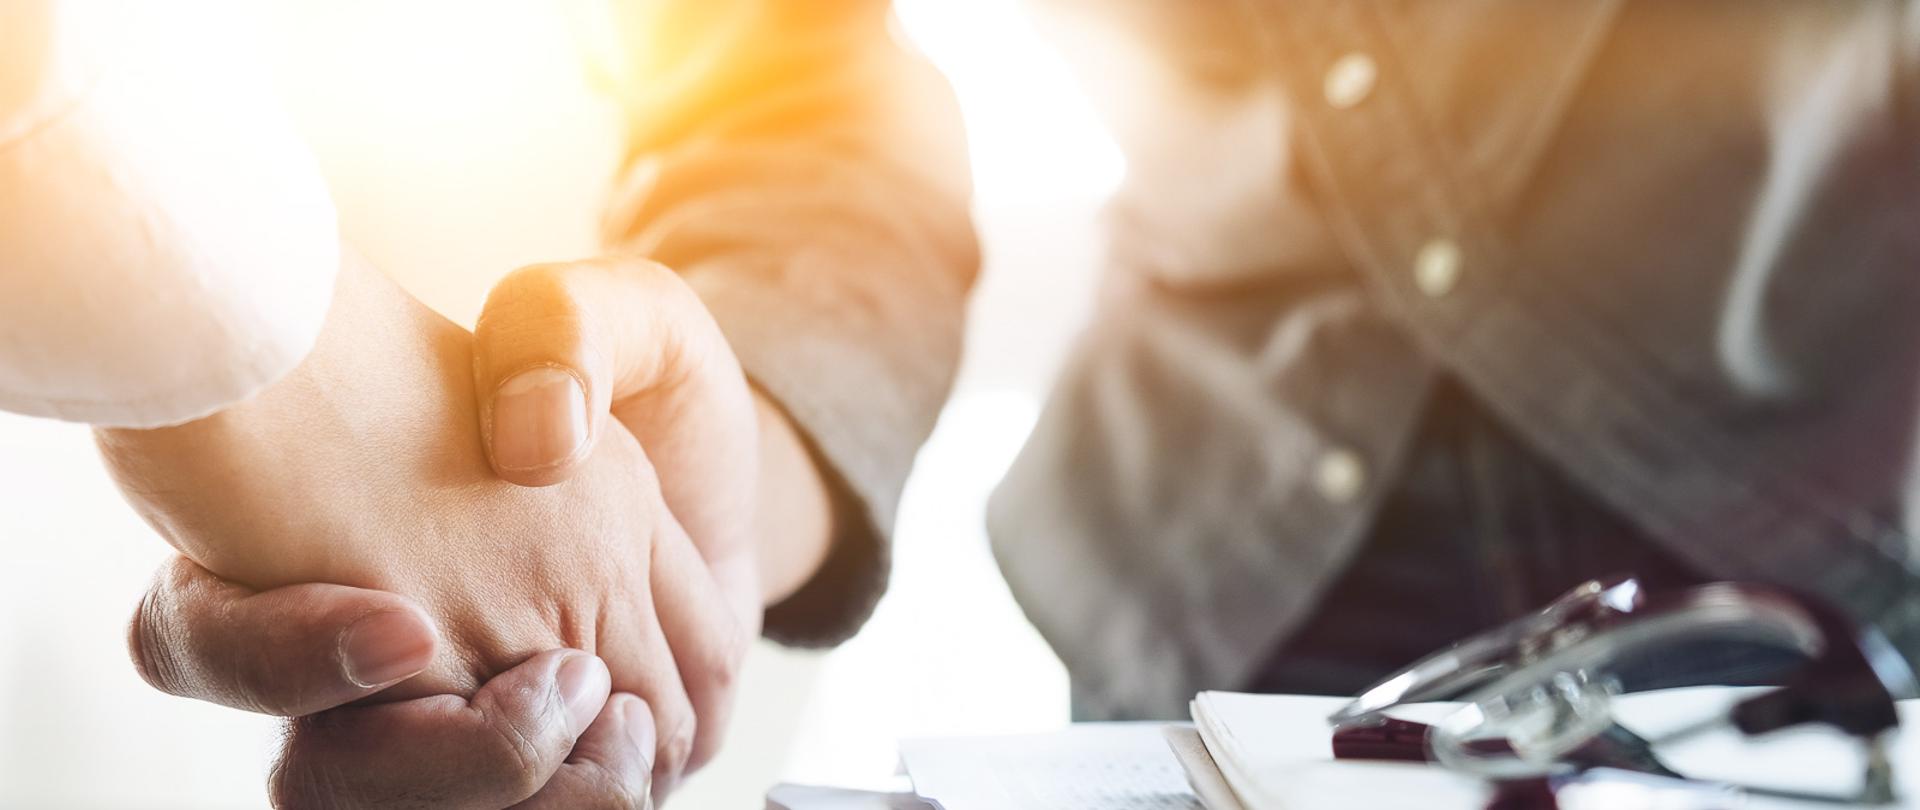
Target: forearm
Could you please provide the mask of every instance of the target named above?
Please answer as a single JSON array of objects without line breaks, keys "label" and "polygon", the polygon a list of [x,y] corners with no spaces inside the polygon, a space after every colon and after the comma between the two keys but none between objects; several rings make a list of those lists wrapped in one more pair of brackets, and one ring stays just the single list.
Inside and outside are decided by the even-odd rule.
[{"label": "forearm", "polygon": [[630,163],[607,221],[607,241],[617,252],[650,258],[680,273],[711,313],[745,372],[761,391],[762,467],[756,534],[770,639],[809,647],[834,643],[855,631],[885,585],[893,510],[916,449],[932,428],[957,366],[966,297],[978,260],[968,212],[969,179],[958,107],[944,81],[923,58],[902,48],[889,32],[886,0],[857,0],[804,11],[773,0],[700,1],[639,5],[668,15],[631,29],[649,33],[630,49],[649,63],[636,72],[630,99]]}]

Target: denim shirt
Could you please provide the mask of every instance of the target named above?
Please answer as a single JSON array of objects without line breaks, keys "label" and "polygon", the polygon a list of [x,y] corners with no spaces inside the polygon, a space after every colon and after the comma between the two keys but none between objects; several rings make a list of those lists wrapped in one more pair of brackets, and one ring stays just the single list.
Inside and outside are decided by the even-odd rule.
[{"label": "denim shirt", "polygon": [[[1911,659],[1920,661],[1920,578],[1911,523],[1920,389],[1920,10],[1896,1],[1163,0],[1033,0],[1036,15],[1079,72],[1128,159],[1127,179],[1112,204],[1107,288],[1027,447],[990,505],[989,530],[1012,590],[1100,714],[1175,715],[1197,689],[1238,687],[1305,615],[1364,533],[1437,378],[1454,377],[1544,459],[1680,558],[1712,576],[1779,582],[1817,592],[1880,624]],[[854,627],[882,581],[892,501],[950,378],[959,312],[977,255],[954,231],[965,188],[926,180],[950,175],[954,153],[936,147],[942,91],[900,92],[910,55],[879,66],[821,55],[884,35],[869,1],[859,29],[770,0],[732,0],[789,31],[781,46],[808,54],[742,98],[816,99],[815,106],[781,106],[782,147],[839,167],[784,186],[780,171],[717,185],[683,181],[687,137],[637,139],[629,205],[610,219],[620,245],[667,257],[702,290],[755,380],[787,406],[852,505],[826,572],[768,619],[775,636],[830,641]],[[689,228],[701,199],[758,199],[767,225]],[[734,126],[756,138],[706,131],[700,149],[763,159],[771,130]],[[840,224],[838,231],[799,228],[795,215]]]}]

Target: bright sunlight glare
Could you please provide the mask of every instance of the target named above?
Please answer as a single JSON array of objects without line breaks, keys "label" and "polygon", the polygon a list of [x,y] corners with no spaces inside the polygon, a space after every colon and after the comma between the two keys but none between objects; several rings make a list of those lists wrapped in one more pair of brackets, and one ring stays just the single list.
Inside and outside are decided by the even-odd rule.
[{"label": "bright sunlight glare", "polygon": [[903,31],[948,77],[958,95],[968,129],[977,193],[984,204],[1009,198],[1104,196],[1120,184],[1125,161],[1084,97],[1066,63],[1037,33],[1018,0],[897,0],[895,7]]}]

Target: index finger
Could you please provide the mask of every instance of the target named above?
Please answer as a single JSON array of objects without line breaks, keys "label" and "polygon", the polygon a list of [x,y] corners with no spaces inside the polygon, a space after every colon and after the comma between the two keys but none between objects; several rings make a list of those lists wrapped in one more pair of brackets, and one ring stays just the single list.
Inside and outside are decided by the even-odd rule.
[{"label": "index finger", "polygon": [[[664,515],[654,541],[650,582],[659,621],[698,722],[685,765],[686,772],[698,770],[718,752],[729,724],[737,679],[751,642],[710,567],[706,564],[679,523],[670,515]],[[671,778],[663,786],[672,788]]]}]

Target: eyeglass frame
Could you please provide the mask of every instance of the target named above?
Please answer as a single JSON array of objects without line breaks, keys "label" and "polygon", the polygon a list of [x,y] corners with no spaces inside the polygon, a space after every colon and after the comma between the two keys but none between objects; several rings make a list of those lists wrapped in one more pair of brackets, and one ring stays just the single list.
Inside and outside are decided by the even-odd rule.
[{"label": "eyeglass frame", "polygon": [[1539,782],[1549,776],[1608,770],[1684,779],[1654,756],[1653,744],[1613,722],[1555,757],[1554,767],[1531,773],[1502,772],[1487,762],[1521,762],[1510,743],[1469,745],[1434,727],[1386,715],[1394,706],[1467,697],[1469,709],[1516,694],[1524,685],[1542,685],[1541,676],[1562,677],[1558,664],[1572,664],[1604,642],[1620,646],[1662,638],[1660,632],[1726,630],[1742,631],[1802,652],[1808,659],[1781,686],[1740,701],[1723,719],[1749,737],[1792,726],[1822,723],[1862,741],[1868,754],[1862,788],[1857,796],[1837,797],[1733,786],[1750,792],[1864,804],[1892,803],[1894,796],[1886,740],[1900,725],[1895,700],[1920,696],[1920,679],[1878,629],[1860,625],[1818,598],[1778,586],[1731,582],[1709,583],[1662,595],[1651,595],[1630,575],[1585,582],[1537,612],[1434,653],[1369,688],[1329,717],[1335,758],[1428,761],[1496,780]]}]

